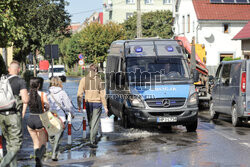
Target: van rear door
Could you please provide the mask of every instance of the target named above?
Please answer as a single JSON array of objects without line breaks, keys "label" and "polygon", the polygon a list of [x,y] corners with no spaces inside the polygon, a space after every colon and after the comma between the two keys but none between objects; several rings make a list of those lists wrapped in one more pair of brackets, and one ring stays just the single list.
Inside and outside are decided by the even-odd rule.
[{"label": "van rear door", "polygon": [[220,111],[224,113],[228,113],[231,112],[231,99],[230,101],[232,94],[232,90],[230,84],[230,78],[231,68],[232,64],[226,63],[223,66],[221,76],[221,82],[219,90],[220,95],[219,98],[219,107]]},{"label": "van rear door", "polygon": [[[247,60],[246,63],[246,112],[249,112],[250,114],[250,60]],[[243,89],[242,86],[241,84],[241,89]],[[241,81],[242,83],[242,78]]]}]

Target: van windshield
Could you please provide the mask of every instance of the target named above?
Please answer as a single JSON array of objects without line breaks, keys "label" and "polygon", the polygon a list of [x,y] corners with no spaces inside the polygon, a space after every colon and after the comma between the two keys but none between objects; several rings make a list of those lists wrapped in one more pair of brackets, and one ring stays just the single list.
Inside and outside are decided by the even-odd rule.
[{"label": "van windshield", "polygon": [[160,82],[169,81],[182,80],[189,79],[189,73],[186,65],[186,61],[182,58],[162,58],[156,59],[155,57],[147,58],[136,58],[132,57],[134,58],[127,58],[127,71],[128,77],[130,82],[150,82],[155,81]]},{"label": "van windshield", "polygon": [[[64,72],[64,68],[53,68],[53,72]],[[52,68],[50,68],[49,71],[52,72]]]}]

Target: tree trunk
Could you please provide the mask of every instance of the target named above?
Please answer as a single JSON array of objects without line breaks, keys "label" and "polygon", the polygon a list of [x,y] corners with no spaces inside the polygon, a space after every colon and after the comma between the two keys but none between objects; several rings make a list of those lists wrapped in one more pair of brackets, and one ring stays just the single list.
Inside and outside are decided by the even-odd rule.
[{"label": "tree trunk", "polygon": [[102,72],[104,70],[103,63],[104,62],[100,62],[100,67]]},{"label": "tree trunk", "polygon": [[36,68],[36,57],[37,56],[33,55],[33,59],[34,71],[34,77],[37,77]]},{"label": "tree trunk", "polygon": [[61,66],[62,62],[62,57],[59,57],[59,63]]},{"label": "tree trunk", "polygon": [[7,57],[7,49],[5,48],[3,48],[2,53],[3,59],[7,69],[8,66]]},{"label": "tree trunk", "polygon": [[25,62],[22,62],[22,71],[25,72],[26,72],[26,66]]},{"label": "tree trunk", "polygon": [[26,72],[26,56],[22,56],[23,55],[25,55],[21,49],[20,53],[22,54],[18,55],[23,57],[22,58],[22,69],[23,67],[22,71],[25,72]]}]

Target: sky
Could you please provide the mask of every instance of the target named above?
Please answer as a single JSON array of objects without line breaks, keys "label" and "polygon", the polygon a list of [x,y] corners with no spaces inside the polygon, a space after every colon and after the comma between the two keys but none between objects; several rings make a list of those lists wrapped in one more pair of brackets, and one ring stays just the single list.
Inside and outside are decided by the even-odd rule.
[{"label": "sky", "polygon": [[102,8],[103,0],[65,0],[69,2],[69,4],[70,5],[66,6],[66,9],[71,16],[71,23],[76,23],[78,22],[83,23],[86,18],[90,16],[96,11],[98,12],[102,12]]}]

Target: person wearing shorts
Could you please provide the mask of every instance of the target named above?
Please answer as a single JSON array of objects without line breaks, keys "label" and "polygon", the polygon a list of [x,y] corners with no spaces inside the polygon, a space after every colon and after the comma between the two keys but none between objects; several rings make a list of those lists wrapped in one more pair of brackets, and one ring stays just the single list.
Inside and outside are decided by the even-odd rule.
[{"label": "person wearing shorts", "polygon": [[27,121],[27,127],[31,137],[33,141],[33,145],[35,157],[36,165],[38,167],[42,165],[41,160],[46,150],[45,144],[46,144],[47,139],[47,135],[44,128],[39,115],[48,110],[49,110],[49,105],[47,97],[45,93],[37,90],[40,88],[40,80],[37,78],[32,78],[30,81],[30,92],[29,90],[30,99],[29,103],[30,113],[29,117]]}]

